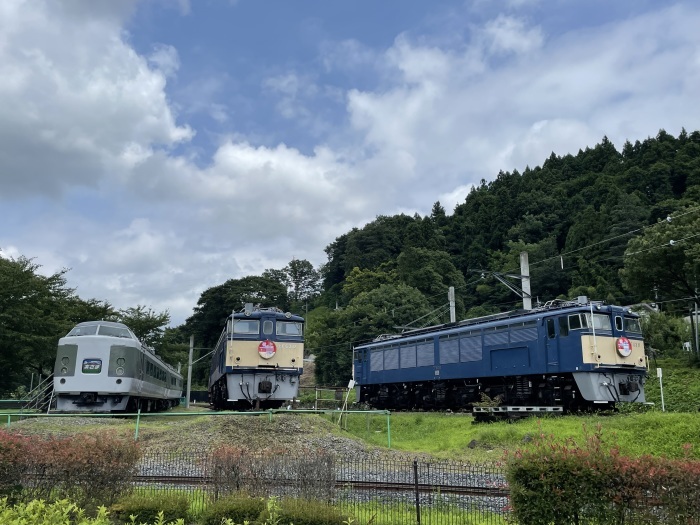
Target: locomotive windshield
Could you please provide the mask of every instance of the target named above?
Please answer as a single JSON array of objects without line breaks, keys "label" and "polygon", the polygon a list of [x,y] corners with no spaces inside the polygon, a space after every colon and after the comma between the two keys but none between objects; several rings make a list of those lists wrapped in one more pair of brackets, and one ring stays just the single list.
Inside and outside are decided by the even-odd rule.
[{"label": "locomotive windshield", "polygon": [[593,314],[591,322],[591,314],[591,313],[568,315],[569,329],[572,330],[588,328],[592,328],[598,330],[611,330],[611,322],[609,316],[602,314]]},{"label": "locomotive windshield", "polygon": [[243,319],[234,319],[233,326],[233,333],[238,334],[259,334],[259,320]]},{"label": "locomotive windshield", "polygon": [[283,321],[277,321],[276,328],[276,335],[297,336],[303,336],[303,324],[299,322]]},{"label": "locomotive windshield", "polygon": [[640,325],[639,319],[626,317],[624,318],[625,324],[625,331],[633,333],[642,333],[641,323]]},{"label": "locomotive windshield", "polygon": [[100,335],[102,336],[117,337],[131,339],[135,339],[135,337],[128,328],[121,326],[115,326],[105,325],[98,323],[93,323],[89,324],[81,324],[73,328],[67,335],[67,337]]}]

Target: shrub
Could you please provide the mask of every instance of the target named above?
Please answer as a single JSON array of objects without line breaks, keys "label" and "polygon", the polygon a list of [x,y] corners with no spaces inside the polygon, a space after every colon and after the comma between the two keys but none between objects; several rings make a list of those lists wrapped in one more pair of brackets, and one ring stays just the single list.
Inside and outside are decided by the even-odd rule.
[{"label": "shrub", "polygon": [[66,500],[61,500],[50,504],[40,500],[35,500],[28,503],[19,503],[10,507],[6,498],[0,501],[0,523],[6,525],[111,525],[107,512],[104,507],[100,508],[94,518],[85,517],[84,512],[74,504]]},{"label": "shrub", "polygon": [[627,458],[620,456],[617,448],[604,442],[599,429],[594,434],[588,435],[585,444],[580,447],[572,441],[560,442],[541,434],[532,448],[526,451],[519,450],[508,458],[506,474],[509,485],[514,516],[518,522],[535,525],[557,523],[577,523],[590,519],[599,524],[633,522],[675,524],[688,523],[688,519],[700,514],[700,462],[688,460],[672,460],[647,456],[636,458]]},{"label": "shrub", "polygon": [[159,518],[159,514],[162,513],[162,519],[169,521],[188,518],[189,508],[190,504],[189,499],[185,494],[171,494],[159,495],[156,497],[137,494],[133,494],[122,498],[111,506],[110,510],[114,517],[121,521],[129,523],[130,516],[135,516],[136,522],[154,522]]},{"label": "shrub", "polygon": [[248,521],[256,520],[266,508],[265,501],[260,498],[255,498],[243,496],[229,496],[231,497],[222,498],[208,506],[204,511],[201,518],[202,525],[221,525],[223,520],[228,519],[235,523],[241,523]]},{"label": "shrub", "polygon": [[129,488],[140,456],[139,448],[133,440],[118,439],[101,433],[93,435],[77,435],[70,438],[58,439],[31,439],[28,451],[28,472],[31,476],[31,483],[25,483],[24,500],[68,498],[80,506],[93,509],[100,505],[109,505]]},{"label": "shrub", "polygon": [[0,496],[15,496],[22,488],[21,481],[28,468],[28,460],[30,455],[28,451],[29,447],[29,441],[27,438],[0,430]]},{"label": "shrub", "polygon": [[295,525],[340,525],[350,522],[349,516],[340,513],[337,509],[325,503],[315,500],[291,499],[283,499],[278,503],[275,498],[269,498],[267,507],[257,520],[262,523],[292,523]]},{"label": "shrub", "polygon": [[252,454],[245,450],[235,447],[225,446],[214,450],[211,472],[216,497],[237,492],[242,492],[252,496],[265,497],[271,493],[273,487],[271,480],[276,480],[280,487],[296,489],[296,496],[304,498],[330,499],[333,494],[335,479],[335,463],[333,454],[323,451],[298,451],[294,454],[285,449],[271,449]]}]

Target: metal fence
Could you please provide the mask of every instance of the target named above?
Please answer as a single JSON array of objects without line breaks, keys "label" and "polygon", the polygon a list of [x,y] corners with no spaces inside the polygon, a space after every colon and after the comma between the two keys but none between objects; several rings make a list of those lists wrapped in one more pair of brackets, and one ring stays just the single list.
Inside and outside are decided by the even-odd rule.
[{"label": "metal fence", "polygon": [[502,469],[495,465],[476,465],[452,462],[399,461],[377,458],[342,457],[330,455],[252,455],[233,452],[228,454],[200,452],[186,453],[149,453],[141,459],[135,483],[140,492],[156,494],[184,492],[204,506],[226,495],[239,493],[259,497],[274,496],[324,502],[355,518],[355,523],[427,524],[444,525],[469,523],[504,524],[508,515],[508,494]]}]

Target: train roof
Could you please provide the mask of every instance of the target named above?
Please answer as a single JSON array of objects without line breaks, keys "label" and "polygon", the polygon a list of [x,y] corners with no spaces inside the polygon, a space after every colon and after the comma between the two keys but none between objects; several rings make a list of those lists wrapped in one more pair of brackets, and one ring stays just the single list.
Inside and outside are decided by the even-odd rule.
[{"label": "train roof", "polygon": [[275,307],[263,307],[250,305],[246,305],[244,309],[237,312],[235,311],[228,317],[236,319],[244,319],[249,318],[258,319],[265,317],[273,316],[278,320],[286,320],[298,322],[304,322],[304,318],[300,316],[287,312]]},{"label": "train roof", "polygon": [[455,323],[449,323],[416,329],[393,335],[381,335],[371,342],[356,346],[357,348],[372,345],[378,342],[400,339],[470,326],[478,327],[483,325],[522,318],[560,311],[579,311],[585,308],[593,308],[597,311],[604,309],[608,311],[618,309],[638,318],[638,315],[627,308],[611,305],[607,305],[602,301],[590,301],[586,296],[581,296],[574,300],[562,300],[558,299],[548,302],[541,306],[528,310],[516,310],[463,320]]}]

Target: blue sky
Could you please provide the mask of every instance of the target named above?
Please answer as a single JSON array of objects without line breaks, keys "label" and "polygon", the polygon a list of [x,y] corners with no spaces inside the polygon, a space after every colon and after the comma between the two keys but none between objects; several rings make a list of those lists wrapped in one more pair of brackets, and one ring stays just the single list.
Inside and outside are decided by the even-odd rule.
[{"label": "blue sky", "polygon": [[661,127],[670,133],[699,129],[700,55],[700,6],[694,1],[444,0],[327,1],[319,0],[5,0],[0,3],[0,156],[0,257],[32,256],[47,273],[69,267],[68,280],[82,298],[105,299],[120,309],[141,304],[172,313],[173,324],[184,322],[204,289],[234,278],[282,267],[294,257],[324,263],[324,248],[338,236],[383,214],[427,214],[436,200],[450,212],[481,179],[492,180],[499,171],[538,165],[551,153],[575,153],[607,136],[616,146],[655,135]]}]

